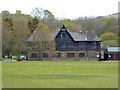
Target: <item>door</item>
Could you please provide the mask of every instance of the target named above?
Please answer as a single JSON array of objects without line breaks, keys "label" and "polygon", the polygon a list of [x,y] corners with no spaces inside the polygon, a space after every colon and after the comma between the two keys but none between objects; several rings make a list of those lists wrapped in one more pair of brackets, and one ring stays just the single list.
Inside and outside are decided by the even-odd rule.
[{"label": "door", "polygon": [[108,60],[108,53],[104,53],[104,59],[105,61]]}]

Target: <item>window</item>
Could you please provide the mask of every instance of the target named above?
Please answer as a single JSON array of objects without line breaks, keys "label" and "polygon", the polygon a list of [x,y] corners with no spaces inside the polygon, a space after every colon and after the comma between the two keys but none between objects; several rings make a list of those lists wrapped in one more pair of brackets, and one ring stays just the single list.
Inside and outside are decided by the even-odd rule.
[{"label": "window", "polygon": [[85,57],[85,53],[79,53],[79,57]]},{"label": "window", "polygon": [[92,45],[92,42],[87,42],[87,45],[90,46]]},{"label": "window", "polygon": [[85,46],[85,42],[79,42],[79,46]]},{"label": "window", "polygon": [[65,34],[61,34],[61,38],[65,38]]},{"label": "window", "polygon": [[79,46],[79,43],[77,42],[73,43],[76,45],[74,46]]},{"label": "window", "polygon": [[43,57],[48,57],[48,53],[43,53]]},{"label": "window", "polygon": [[37,53],[31,53],[31,58],[37,58]]},{"label": "window", "polygon": [[96,53],[90,53],[90,57],[92,58],[96,58],[97,57]]},{"label": "window", "polygon": [[75,53],[67,53],[67,57],[75,57]]},{"label": "window", "polygon": [[93,45],[96,46],[96,42],[93,42]]},{"label": "window", "polygon": [[56,53],[57,58],[58,57],[61,57],[61,53]]}]

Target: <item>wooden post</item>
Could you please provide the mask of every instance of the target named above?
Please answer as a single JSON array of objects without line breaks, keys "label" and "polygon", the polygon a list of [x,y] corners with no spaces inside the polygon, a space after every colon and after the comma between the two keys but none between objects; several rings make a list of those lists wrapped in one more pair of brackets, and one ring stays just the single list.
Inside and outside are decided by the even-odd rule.
[{"label": "wooden post", "polygon": [[113,54],[114,56],[114,61],[115,59],[115,53]]}]

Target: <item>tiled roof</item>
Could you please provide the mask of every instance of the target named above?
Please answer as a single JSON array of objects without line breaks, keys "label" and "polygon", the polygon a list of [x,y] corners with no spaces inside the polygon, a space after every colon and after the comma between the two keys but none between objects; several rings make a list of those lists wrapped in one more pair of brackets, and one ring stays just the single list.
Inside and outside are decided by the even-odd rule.
[{"label": "tiled roof", "polygon": [[[101,41],[94,33],[86,31],[84,32],[81,31],[71,32],[67,30],[74,40],[75,41]],[[58,33],[59,32],[51,32],[51,34],[53,35],[54,39]]]},{"label": "tiled roof", "polygon": [[[85,31],[83,32],[83,31],[76,31],[76,32],[71,32],[67,30],[64,25],[63,26],[61,30],[63,29],[66,29],[68,32],[74,40],[74,41],[101,41],[93,32],[88,32],[88,31]],[[48,39],[46,38],[46,40],[45,41],[49,41],[55,39],[55,38],[59,32],[50,32],[50,33],[47,33],[48,35],[43,35],[47,37],[49,36],[49,38]],[[37,31],[35,32],[30,36],[30,38],[28,39],[28,41],[33,41],[35,40],[38,39],[38,36],[40,36],[40,34],[39,31]],[[34,40],[33,40],[34,37]],[[37,36],[35,37],[35,36]],[[35,39],[35,38],[37,38]]]},{"label": "tiled roof", "polygon": [[43,32],[35,31],[29,38],[27,41],[52,41],[53,40],[55,36],[52,34],[48,32]]},{"label": "tiled roof", "polygon": [[86,31],[84,32],[81,31],[77,32],[70,32],[69,30],[70,35],[72,36],[75,41],[100,41],[100,40],[94,33]]}]

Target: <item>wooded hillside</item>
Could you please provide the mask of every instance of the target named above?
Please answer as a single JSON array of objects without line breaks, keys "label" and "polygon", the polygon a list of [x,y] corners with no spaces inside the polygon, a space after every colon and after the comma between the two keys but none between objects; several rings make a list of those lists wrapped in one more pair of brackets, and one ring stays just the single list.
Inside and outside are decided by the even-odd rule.
[{"label": "wooded hillside", "polygon": [[87,18],[89,17],[80,18],[73,20],[68,19],[60,20],[54,17],[54,16],[51,11],[40,9],[42,8],[34,8],[31,16],[29,15],[23,14],[20,12],[14,13],[16,14],[11,14],[7,12],[2,12],[0,16],[2,17],[2,33],[3,39],[2,43],[3,51],[4,56],[6,54],[11,54],[9,53],[15,54],[19,54],[24,53],[22,54],[27,54],[27,41],[28,39],[35,30],[37,30],[38,23],[39,24],[44,25],[47,29],[48,27],[48,31],[59,31],[63,24],[64,24],[69,31],[90,31],[95,33],[102,41],[102,46],[104,50],[106,46],[118,46],[118,33],[119,29],[118,28],[120,27],[118,24],[118,19],[115,17],[110,16],[108,17],[99,17],[95,18],[95,17],[90,18],[92,17]]}]

